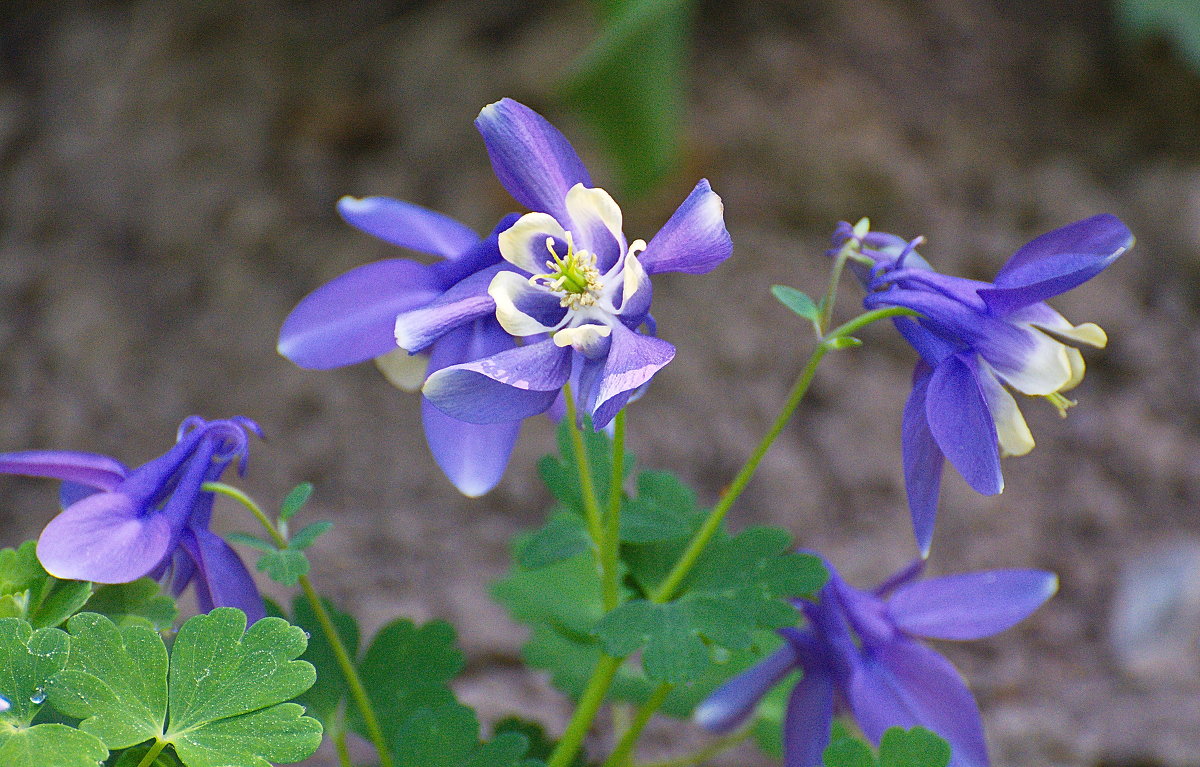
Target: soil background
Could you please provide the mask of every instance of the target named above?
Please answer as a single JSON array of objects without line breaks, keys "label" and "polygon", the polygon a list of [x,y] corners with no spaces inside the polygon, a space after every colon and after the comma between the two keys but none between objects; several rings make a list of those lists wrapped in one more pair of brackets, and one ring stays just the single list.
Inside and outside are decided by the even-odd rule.
[{"label": "soil background", "polygon": [[[549,502],[533,464],[553,443],[549,421],[528,422],[501,486],[481,500],[461,498],[435,467],[423,443],[416,399],[391,388],[370,364],[323,372],[299,370],[274,352],[279,324],[294,304],[313,288],[361,263],[402,254],[340,222],[333,205],[340,195],[388,194],[447,213],[484,232],[514,205],[494,178],[472,120],[483,105],[508,95],[538,108],[575,141],[601,187],[610,173],[583,126],[552,97],[558,77],[598,28],[587,2],[186,0],[6,2],[0,21],[0,449],[57,448],[109,453],[134,466],[164,451],[183,417],[249,415],[266,429],[242,486],[266,501],[307,479],[318,487],[309,514],[337,523],[321,545],[315,580],[370,630],[398,615],[454,622],[470,663],[457,689],[488,723],[515,710],[560,730],[569,711],[542,676],[517,665],[524,632],[486,598],[486,585],[507,570],[506,540],[539,522]],[[1089,372],[1066,421],[1042,402],[1023,403],[1039,446],[1030,456],[1005,462],[1006,492],[980,498],[948,471],[930,569],[937,574],[995,567],[1044,567],[1060,573],[1061,593],[1030,620],[992,640],[943,647],[978,693],[996,766],[1131,767],[1200,765],[1200,655],[1186,609],[1199,588],[1193,568],[1145,598],[1177,601],[1173,622],[1145,626],[1145,661],[1135,670],[1114,653],[1107,636],[1117,582],[1129,563],[1200,540],[1200,393],[1197,389],[1200,227],[1200,79],[1161,44],[1121,40],[1107,4],[1090,0],[816,0],[812,2],[709,0],[696,6],[682,172],[651,199],[625,209],[627,234],[647,238],[703,175],[723,197],[736,255],[711,276],[667,276],[655,282],[658,327],[680,352],[630,414],[630,448],[645,466],[681,472],[711,503],[776,412],[809,347],[804,329],[766,290],[776,282],[821,292],[828,234],[837,220],[870,216],[877,229],[929,239],[922,252],[943,271],[986,279],[1031,236],[1100,211],[1120,215],[1138,235],[1137,248],[1095,280],[1054,302],[1073,322],[1097,321],[1112,338],[1107,350],[1087,353]],[[900,473],[899,424],[914,355],[888,327],[867,331],[865,349],[830,355],[800,416],[788,427],[730,517],[734,529],[761,522],[783,526],[834,561],[851,582],[869,586],[914,556]],[[0,546],[33,537],[56,511],[54,483],[0,478]],[[662,759],[703,741],[689,725],[655,726],[642,755]],[[747,767],[773,763],[747,745],[711,763]],[[248,522],[223,506],[217,529],[245,529]],[[843,314],[859,299],[847,285]]]}]

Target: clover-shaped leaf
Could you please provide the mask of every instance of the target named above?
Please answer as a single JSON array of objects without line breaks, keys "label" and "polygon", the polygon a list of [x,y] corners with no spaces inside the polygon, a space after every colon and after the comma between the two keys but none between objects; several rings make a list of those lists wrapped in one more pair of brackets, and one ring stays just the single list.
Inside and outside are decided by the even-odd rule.
[{"label": "clover-shaped leaf", "polygon": [[69,638],[63,631],[52,628],[34,629],[28,621],[18,618],[0,618],[0,693],[8,705],[0,714],[0,763],[6,767],[93,767],[108,756],[109,750],[94,736],[63,724],[51,723],[30,725],[34,718],[42,709],[47,697],[46,690],[51,678],[66,665],[69,655]]},{"label": "clover-shaped leaf", "polygon": [[946,767],[950,760],[951,750],[947,742],[931,731],[921,727],[905,730],[900,727],[891,727],[885,731],[880,742],[877,756],[867,744],[845,733],[835,734],[823,754],[823,767]]},{"label": "clover-shaped leaf", "polygon": [[83,605],[92,593],[91,582],[59,579],[47,574],[36,557],[36,541],[27,541],[18,548],[0,550],[0,617],[20,617],[28,619],[34,628],[57,627]]},{"label": "clover-shaped leaf", "polygon": [[222,608],[191,618],[180,628],[169,657],[160,636],[148,626],[135,623],[118,628],[109,618],[93,613],[81,613],[68,621],[72,650],[69,663],[50,680],[48,692],[56,709],[80,720],[80,730],[97,737],[111,748],[127,747],[150,739],[170,744],[181,762],[189,767],[269,767],[269,762],[297,762],[314,752],[322,739],[320,722],[304,716],[302,706],[284,702],[304,692],[315,681],[312,665],[294,659],[303,652],[306,642],[303,630],[275,617],[265,618],[246,630],[244,613],[232,608]]}]

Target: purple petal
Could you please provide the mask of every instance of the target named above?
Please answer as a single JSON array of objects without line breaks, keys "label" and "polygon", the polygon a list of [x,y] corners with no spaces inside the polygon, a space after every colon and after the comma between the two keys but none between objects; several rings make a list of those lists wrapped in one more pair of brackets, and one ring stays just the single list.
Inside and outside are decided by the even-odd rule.
[{"label": "purple petal", "polygon": [[677,271],[696,274],[709,272],[732,254],[732,240],[726,229],[723,218],[723,204],[719,196],[713,192],[707,180],[701,180],[687,198],[654,237],[639,258],[648,273],[653,274],[668,271]]},{"label": "purple petal", "polygon": [[[491,490],[501,480],[522,423],[518,420],[489,424],[474,424],[454,419],[440,411],[428,399],[422,398],[422,417],[427,441],[437,464],[456,487],[467,497],[478,497]],[[494,320],[484,319],[452,331],[438,341],[432,348],[429,371],[433,372],[455,364],[472,361],[514,348],[514,341]]]},{"label": "purple petal", "polygon": [[1003,491],[1003,479],[1000,467],[998,440],[995,425],[971,365],[959,354],[946,359],[933,370],[926,397],[926,417],[932,434],[942,452],[973,489],[984,495],[994,495]]},{"label": "purple petal", "polygon": [[666,341],[637,333],[618,323],[611,326],[611,341],[607,355],[599,360],[586,360],[581,372],[580,381],[582,407],[592,415],[594,427],[598,430],[606,426],[624,405],[635,390],[650,380],[653,375],[673,359],[676,349]]},{"label": "purple petal", "polygon": [[726,734],[740,727],[753,713],[761,699],[790,673],[798,669],[798,658],[791,642],[785,642],[778,650],[757,664],[721,685],[696,708],[693,714],[693,720],[707,731],[716,734]]},{"label": "purple petal", "polygon": [[392,348],[398,346],[412,353],[419,353],[452,329],[494,313],[496,308],[494,301],[488,292],[488,287],[496,274],[509,268],[507,263],[499,263],[480,271],[460,281],[434,300],[425,305],[391,318]]},{"label": "purple petal", "polygon": [[913,378],[913,388],[906,403],[902,419],[902,451],[906,492],[915,535],[922,557],[927,557],[934,530],[944,461],[944,456],[930,428],[927,416],[927,392],[933,370],[924,360],[918,362]]},{"label": "purple petal", "polygon": [[46,451],[13,452],[0,454],[0,474],[10,474],[57,479],[101,490],[112,491],[129,475],[129,469],[121,462],[109,457],[97,454],[69,451]]},{"label": "purple petal", "polygon": [[198,605],[205,613],[216,607],[233,607],[241,610],[246,614],[248,626],[266,616],[262,599],[249,572],[234,550],[220,537],[204,528],[188,528],[181,537],[180,543],[196,565],[194,576]]},{"label": "purple petal", "polygon": [[998,570],[948,576],[907,584],[897,589],[887,605],[888,614],[900,629],[915,635],[942,639],[965,640],[983,638],[1003,631],[1021,621],[1041,606],[1057,591],[1058,579],[1053,573],[1036,570]]},{"label": "purple petal", "polygon": [[516,101],[506,98],[484,107],[475,123],[485,141],[494,171],[502,184],[517,201],[531,210],[548,213],[560,221],[570,221],[565,205],[566,193],[578,182],[590,188],[591,180],[582,162],[563,134],[537,113]]},{"label": "purple petal", "polygon": [[129,496],[116,492],[101,492],[77,502],[53,519],[42,532],[37,545],[37,555],[43,566],[51,575],[63,579],[86,580],[102,583],[124,583],[133,581],[149,573],[173,549],[175,534],[165,515],[153,513],[143,516],[143,509]]},{"label": "purple petal", "polygon": [[445,368],[429,376],[423,388],[424,395],[444,413],[459,420],[480,424],[516,421],[545,411],[554,401],[570,373],[572,349],[557,347],[550,339],[506,351],[478,360]]},{"label": "purple petal", "polygon": [[910,317],[898,317],[893,319],[893,324],[905,339],[918,353],[922,358],[932,366],[937,364],[947,357],[957,352],[957,348],[953,343],[926,327],[917,320]]},{"label": "purple petal", "polygon": [[793,689],[789,697],[783,727],[784,767],[819,767],[823,764],[822,755],[830,740],[833,709],[833,683],[831,675],[822,668],[814,666],[811,670],[806,665],[804,676]]},{"label": "purple petal", "polygon": [[365,232],[397,246],[454,259],[480,240],[476,233],[464,225],[444,215],[413,204],[382,196],[359,198],[344,196],[337,202],[337,210],[348,223]]},{"label": "purple petal", "polygon": [[846,689],[847,700],[863,733],[877,745],[887,728],[921,726],[931,730],[949,742],[952,750],[951,767],[988,767],[988,758],[979,711],[973,697],[955,668],[942,656],[918,643],[902,637],[881,647],[873,648],[859,656]]},{"label": "purple petal", "polygon": [[1133,245],[1134,237],[1124,223],[1111,214],[1102,214],[1073,223],[1037,237],[1017,251],[1002,268],[994,280],[995,288],[980,290],[980,294],[993,312],[1001,315],[1065,292],[1096,276]]},{"label": "purple petal", "polygon": [[396,347],[394,330],[397,315],[433,301],[441,291],[431,267],[407,260],[393,259],[365,265],[352,270],[318,288],[304,298],[286,318],[280,332],[278,352],[300,366],[315,369],[328,369],[361,362],[384,354]]}]

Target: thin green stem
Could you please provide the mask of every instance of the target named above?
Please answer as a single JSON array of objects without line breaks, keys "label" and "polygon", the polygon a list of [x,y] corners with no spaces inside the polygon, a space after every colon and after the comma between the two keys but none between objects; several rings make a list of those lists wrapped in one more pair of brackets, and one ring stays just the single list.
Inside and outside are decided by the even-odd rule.
[{"label": "thin green stem", "polygon": [[153,744],[137,765],[137,767],[149,767],[155,760],[168,743],[167,741],[156,739],[155,743]]},{"label": "thin green stem", "polygon": [[674,685],[664,682],[659,685],[645,702],[638,708],[628,730],[622,735],[614,750],[601,767],[627,767],[631,764],[634,750],[643,730],[656,711],[662,706],[670,692],[674,689]]},{"label": "thin green stem", "polygon": [[333,739],[339,762],[340,767],[353,767],[351,758],[347,744],[345,731],[339,731]]},{"label": "thin green stem", "polygon": [[909,309],[897,306],[867,312],[835,328],[816,344],[800,375],[789,393],[786,403],[767,432],[761,440],[695,535],[688,547],[668,576],[652,596],[651,601],[661,603],[670,600],[720,527],[725,515],[746,487],[766,453],[788,422],[809,388],[821,361],[836,339],[843,338],[873,322],[893,317],[918,314]]},{"label": "thin green stem", "polygon": [[606,655],[602,655],[582,696],[572,718],[550,757],[546,767],[565,767],[573,760],[589,730],[623,659]]},{"label": "thin green stem", "polygon": [[689,755],[657,762],[642,763],[636,767],[689,767],[700,764],[709,759],[737,745],[751,736],[753,729],[745,729],[722,737],[714,741],[707,746]]},{"label": "thin green stem", "polygon": [[615,417],[612,456],[612,465],[607,512],[605,518],[605,528],[601,552],[602,572],[604,576],[602,595],[605,613],[619,606],[620,598],[618,572],[620,540],[620,518],[624,472],[625,413],[622,408]]},{"label": "thin green stem", "polygon": [[585,512],[585,516],[590,536],[598,552],[603,550],[604,530],[602,514],[595,492],[590,463],[578,421],[576,408],[570,386],[568,383],[563,390],[566,411],[564,415],[567,423],[580,481],[580,491]]},{"label": "thin green stem", "polygon": [[[335,658],[347,684],[351,698],[362,717],[369,737],[377,752],[381,767],[393,767],[392,756],[379,725],[378,719],[352,659],[335,627],[329,614],[307,575],[299,577],[299,584],[334,654]],[[287,541],[254,500],[237,488],[217,482],[205,482],[202,489],[223,494],[239,502],[253,514],[280,548],[286,547]]]}]

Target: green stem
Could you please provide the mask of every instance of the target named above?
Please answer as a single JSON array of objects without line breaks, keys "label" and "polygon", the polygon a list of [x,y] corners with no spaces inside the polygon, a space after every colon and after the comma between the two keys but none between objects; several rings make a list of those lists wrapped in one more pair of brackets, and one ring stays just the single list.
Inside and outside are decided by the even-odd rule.
[{"label": "green stem", "polygon": [[157,739],[138,764],[137,767],[149,767],[169,742]]},{"label": "green stem", "polygon": [[580,491],[584,507],[589,534],[597,551],[603,551],[604,529],[602,515],[595,492],[590,463],[578,421],[576,408],[569,383],[562,389],[566,409],[564,417],[567,421],[573,452],[575,456],[580,483]]},{"label": "green stem", "polygon": [[[335,627],[329,614],[307,575],[299,577],[299,584],[333,652],[347,684],[352,700],[362,716],[369,738],[377,751],[381,767],[393,767],[392,756],[379,725],[376,714],[352,660]],[[217,482],[207,482],[202,485],[203,490],[220,493],[238,501],[257,518],[279,548],[284,548],[289,544],[254,500],[236,487]]]},{"label": "green stem", "polygon": [[582,696],[572,718],[550,757],[546,767],[567,767],[574,758],[588,732],[623,659],[606,655],[602,655]]},{"label": "green stem", "polygon": [[620,518],[624,472],[625,410],[621,409],[615,417],[608,507],[605,519],[606,526],[601,551],[602,572],[604,576],[603,589],[603,601],[605,612],[615,609],[620,601],[618,570],[620,541]]},{"label": "green stem", "polygon": [[347,744],[345,731],[339,731],[334,738],[334,743],[338,758],[340,767],[353,767],[352,762]]},{"label": "green stem", "polygon": [[662,603],[670,600],[720,527],[726,514],[746,487],[766,453],[788,422],[809,388],[819,365],[825,354],[832,349],[835,340],[846,336],[875,321],[893,317],[917,314],[910,309],[898,307],[890,307],[865,313],[831,331],[816,344],[800,375],[791,389],[784,407],[704,522],[675,566],[651,598],[653,602]]},{"label": "green stem", "polygon": [[700,764],[709,759],[737,745],[752,735],[753,729],[745,729],[722,737],[714,741],[707,746],[690,755],[662,761],[649,763],[642,763],[636,767],[689,767]]},{"label": "green stem", "polygon": [[621,737],[615,749],[601,767],[628,767],[632,760],[633,752],[644,728],[657,710],[665,701],[667,697],[674,688],[673,684],[663,682],[659,685],[645,702],[639,707],[629,728]]}]

